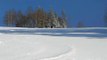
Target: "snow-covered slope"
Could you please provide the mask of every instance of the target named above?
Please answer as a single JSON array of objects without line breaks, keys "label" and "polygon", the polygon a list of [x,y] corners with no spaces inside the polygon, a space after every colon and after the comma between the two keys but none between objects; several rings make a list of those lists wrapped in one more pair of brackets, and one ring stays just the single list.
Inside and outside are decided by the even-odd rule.
[{"label": "snow-covered slope", "polygon": [[44,29],[36,28],[16,28],[4,27],[0,27],[0,60],[107,60],[107,28],[76,28],[58,29],[59,28],[53,29],[48,29],[42,28]]}]

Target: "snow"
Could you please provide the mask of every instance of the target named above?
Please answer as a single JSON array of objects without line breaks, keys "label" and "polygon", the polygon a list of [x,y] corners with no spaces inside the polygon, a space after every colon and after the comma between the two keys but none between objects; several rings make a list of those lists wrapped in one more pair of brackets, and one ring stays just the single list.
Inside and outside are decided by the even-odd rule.
[{"label": "snow", "polygon": [[49,28],[47,29],[43,28],[22,28],[4,27],[0,27],[0,60],[107,60],[107,28],[99,28],[101,27],[93,28],[66,28],[62,29],[56,28],[53,29]]}]

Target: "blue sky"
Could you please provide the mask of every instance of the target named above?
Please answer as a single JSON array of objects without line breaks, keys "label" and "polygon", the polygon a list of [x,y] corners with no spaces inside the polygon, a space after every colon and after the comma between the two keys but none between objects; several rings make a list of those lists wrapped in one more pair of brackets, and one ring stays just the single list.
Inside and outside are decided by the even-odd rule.
[{"label": "blue sky", "polygon": [[85,24],[83,25],[90,26],[96,26],[94,27],[99,26],[97,27],[102,26],[104,26],[104,17],[105,9],[107,9],[107,0],[0,0],[0,26],[4,26],[3,21],[4,13],[8,10],[10,9],[21,10],[24,12],[26,12],[27,8],[31,6],[35,9],[36,8],[39,6],[42,7],[47,11],[52,7],[56,13],[57,12],[60,16],[61,12],[62,8],[64,10],[66,14],[69,27],[76,27],[76,26],[79,21],[81,21]]}]

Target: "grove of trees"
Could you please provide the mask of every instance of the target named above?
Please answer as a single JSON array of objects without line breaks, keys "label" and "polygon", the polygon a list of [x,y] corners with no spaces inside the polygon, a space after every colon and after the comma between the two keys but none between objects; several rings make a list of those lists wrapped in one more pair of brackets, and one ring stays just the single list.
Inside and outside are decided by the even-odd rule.
[{"label": "grove of trees", "polygon": [[42,8],[38,7],[40,8],[38,8],[35,10],[31,9],[33,8],[28,8],[26,13],[24,13],[21,11],[16,11],[13,9],[6,12],[4,18],[4,24],[5,22],[6,26],[15,27],[28,27],[35,28],[33,27],[42,28],[66,28],[67,27],[67,23],[66,18],[64,11],[62,11],[62,16],[58,16],[57,13],[55,13],[51,8],[51,10],[47,12]]}]

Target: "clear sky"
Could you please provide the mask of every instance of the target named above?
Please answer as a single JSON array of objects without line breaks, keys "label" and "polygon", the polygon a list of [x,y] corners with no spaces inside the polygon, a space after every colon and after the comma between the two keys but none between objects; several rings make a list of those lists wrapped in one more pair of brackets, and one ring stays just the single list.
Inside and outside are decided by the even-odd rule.
[{"label": "clear sky", "polygon": [[77,23],[80,21],[81,21],[85,24],[83,25],[90,26],[99,26],[97,27],[102,26],[104,26],[104,17],[105,9],[107,9],[107,0],[0,0],[0,26],[4,26],[3,21],[4,13],[8,10],[10,9],[21,10],[25,12],[26,11],[28,7],[32,6],[34,9],[38,7],[38,6],[42,7],[46,10],[48,10],[52,7],[56,13],[57,12],[60,16],[62,8],[64,10],[66,14],[69,27],[76,27]]}]

